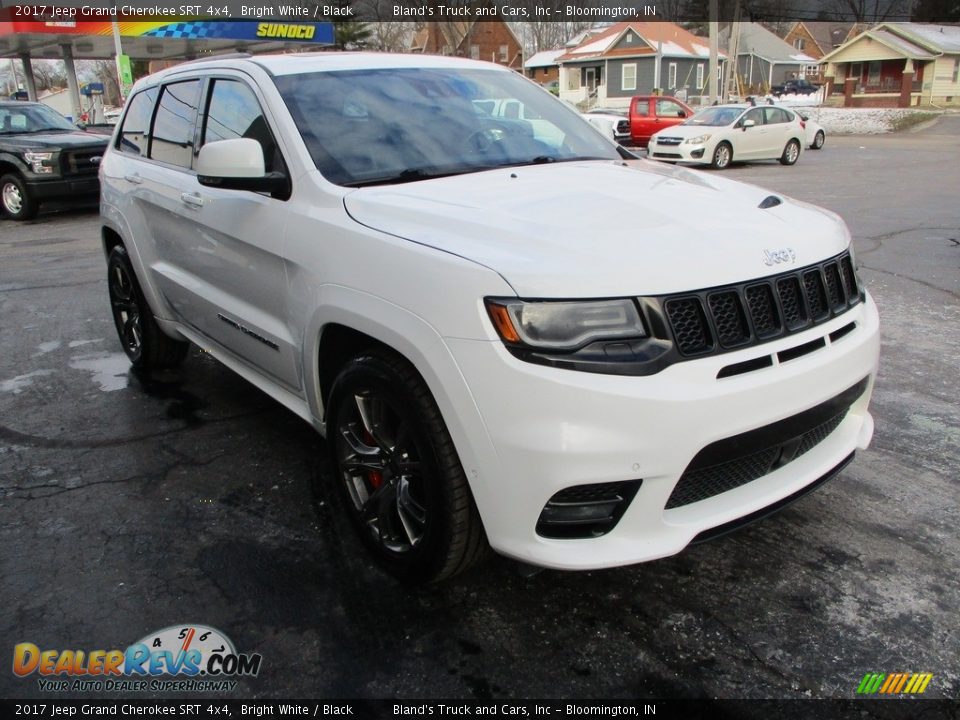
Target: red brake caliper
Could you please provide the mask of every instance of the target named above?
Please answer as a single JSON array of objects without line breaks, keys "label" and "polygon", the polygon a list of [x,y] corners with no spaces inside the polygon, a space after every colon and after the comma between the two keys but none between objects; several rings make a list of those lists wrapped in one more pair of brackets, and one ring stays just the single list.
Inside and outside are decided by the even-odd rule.
[{"label": "red brake caliper", "polygon": [[[383,477],[381,471],[372,470],[368,470],[368,480],[374,490],[380,488],[383,483]],[[372,435],[369,431],[364,430],[364,441],[371,446],[375,446],[376,442]]]}]

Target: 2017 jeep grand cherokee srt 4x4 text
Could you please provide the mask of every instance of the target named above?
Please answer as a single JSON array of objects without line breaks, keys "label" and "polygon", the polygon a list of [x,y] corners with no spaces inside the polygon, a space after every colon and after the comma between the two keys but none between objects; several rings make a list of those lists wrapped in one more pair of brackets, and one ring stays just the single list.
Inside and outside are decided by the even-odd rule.
[{"label": "2017 jeep grand cherokee srt 4x4 text", "polygon": [[[138,82],[101,167],[103,235],[113,313],[123,346],[134,364],[144,370],[177,364],[192,341],[315,426],[327,439],[345,509],[379,562],[400,576],[431,582],[465,569],[487,548],[530,564],[563,569],[601,568],[660,558],[780,506],[836,474],[873,435],[868,405],[878,361],[878,315],[861,284],[845,224],[831,212],[712,175],[634,160],[549,93],[502,66],[436,57],[327,53],[188,62]],[[492,101],[516,101],[523,121],[502,122],[481,109]]]}]

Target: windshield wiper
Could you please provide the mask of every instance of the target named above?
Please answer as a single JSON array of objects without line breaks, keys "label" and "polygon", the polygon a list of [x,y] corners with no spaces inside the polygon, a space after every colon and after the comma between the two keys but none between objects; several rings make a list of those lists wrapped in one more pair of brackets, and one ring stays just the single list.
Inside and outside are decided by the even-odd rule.
[{"label": "windshield wiper", "polygon": [[410,168],[393,175],[372,178],[343,183],[344,186],[357,188],[380,185],[398,184],[445,177],[462,174],[476,171],[473,168],[442,172],[433,172],[420,168]]},{"label": "windshield wiper", "polygon": [[72,131],[72,128],[52,127],[42,127],[26,130],[20,131],[25,134],[30,133],[46,132],[55,131],[62,131],[67,132]]}]

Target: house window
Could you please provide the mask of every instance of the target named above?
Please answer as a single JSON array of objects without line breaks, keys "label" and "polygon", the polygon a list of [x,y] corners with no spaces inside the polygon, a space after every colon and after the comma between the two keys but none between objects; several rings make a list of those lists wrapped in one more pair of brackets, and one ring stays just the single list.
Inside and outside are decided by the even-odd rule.
[{"label": "house window", "polygon": [[868,65],[868,76],[867,85],[877,85],[880,83],[881,73],[881,61],[871,61]]},{"label": "house window", "polygon": [[696,70],[696,85],[697,89],[702,89],[704,85],[704,63],[698,63]]},{"label": "house window", "polygon": [[794,47],[800,51],[804,50],[805,44],[805,39],[801,37],[797,37],[794,41]]},{"label": "house window", "polygon": [[957,84],[960,79],[960,58],[956,58],[954,62],[954,66],[952,78],[952,83]]},{"label": "house window", "polygon": [[500,62],[507,62],[508,58],[508,45],[505,44],[500,46],[499,52]]},{"label": "house window", "polygon": [[677,63],[670,63],[668,67],[668,88],[675,88],[677,80]]},{"label": "house window", "polygon": [[470,45],[470,58],[474,60],[480,60],[480,49],[478,45]]},{"label": "house window", "polygon": [[633,42],[633,36],[632,32],[628,32],[625,37],[625,43],[629,44]]},{"label": "house window", "polygon": [[635,63],[622,65],[622,90],[636,90],[637,66]]},{"label": "house window", "polygon": [[550,68],[546,67],[544,67],[543,70],[543,75],[545,76],[549,75]]}]

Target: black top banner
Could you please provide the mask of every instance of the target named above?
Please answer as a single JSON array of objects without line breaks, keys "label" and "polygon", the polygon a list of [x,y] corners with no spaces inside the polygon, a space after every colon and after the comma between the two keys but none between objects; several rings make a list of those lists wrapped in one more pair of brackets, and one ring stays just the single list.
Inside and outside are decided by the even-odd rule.
[{"label": "black top banner", "polygon": [[487,717],[505,720],[537,720],[648,718],[659,720],[865,720],[895,720],[921,717],[925,719],[956,718],[960,703],[946,700],[708,700],[554,700],[352,700],[348,699],[302,700],[228,700],[195,698],[176,700],[67,700],[45,699],[0,702],[0,716],[7,718],[66,718],[70,717],[153,718],[254,718],[284,716],[289,717],[354,718],[369,720],[419,719],[440,720]]},{"label": "black top banner", "polygon": [[204,19],[256,21],[261,20],[285,20],[350,22],[454,22],[496,20],[515,22],[560,22],[593,23],[631,21],[705,22],[712,19],[772,22],[808,21],[857,22],[960,22],[960,3],[955,0],[877,0],[871,3],[847,3],[825,0],[797,3],[762,0],[717,0],[715,16],[711,17],[709,0],[239,0],[195,0],[191,3],[175,0],[54,0],[48,2],[26,3],[13,0],[0,0],[0,21],[84,22],[116,19],[126,21]]}]

